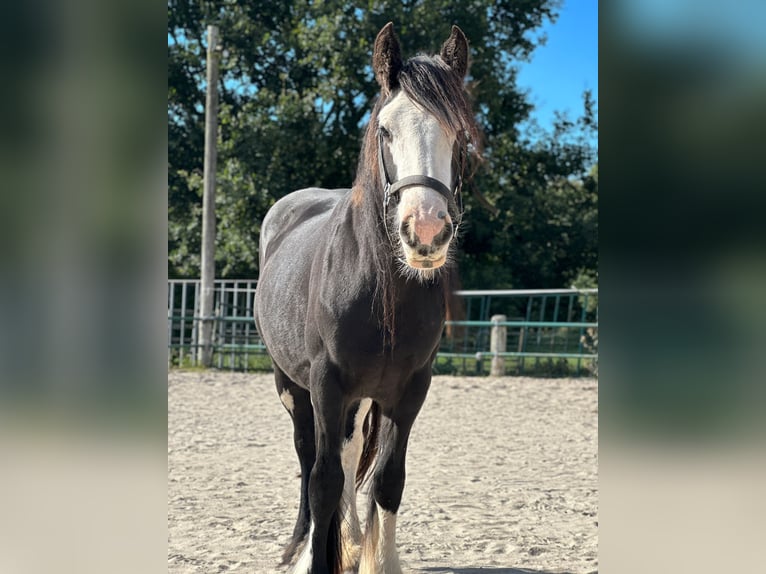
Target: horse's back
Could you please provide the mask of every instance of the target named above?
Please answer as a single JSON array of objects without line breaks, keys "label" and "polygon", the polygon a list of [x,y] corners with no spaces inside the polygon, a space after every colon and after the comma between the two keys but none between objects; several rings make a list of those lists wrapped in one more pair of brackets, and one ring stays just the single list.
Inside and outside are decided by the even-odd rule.
[{"label": "horse's back", "polygon": [[310,231],[322,223],[330,213],[339,200],[351,190],[345,189],[338,189],[306,188],[291,193],[278,200],[269,210],[262,223],[259,246],[259,253],[261,265],[276,251],[283,238],[300,229],[306,228]]},{"label": "horse's back", "polygon": [[333,190],[314,188],[307,188],[288,194],[273,205],[262,222],[259,249],[260,267],[255,306],[257,327],[275,363],[296,383],[306,386],[309,366],[303,338],[308,302],[308,287],[312,263],[317,246],[327,234],[326,225],[334,208],[349,190],[345,189]]}]

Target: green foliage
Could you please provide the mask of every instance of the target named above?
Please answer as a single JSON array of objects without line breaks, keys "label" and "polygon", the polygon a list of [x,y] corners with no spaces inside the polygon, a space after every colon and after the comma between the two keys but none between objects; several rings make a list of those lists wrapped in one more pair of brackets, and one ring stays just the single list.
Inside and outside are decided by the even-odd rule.
[{"label": "green foliage", "polygon": [[473,183],[497,209],[494,213],[472,203],[466,218],[470,226],[462,246],[463,257],[461,267],[464,285],[476,288],[486,286],[497,288],[541,288],[567,286],[584,270],[595,272],[597,265],[598,222],[597,217],[598,183],[597,166],[585,173],[595,158],[588,142],[596,127],[590,95],[586,92],[584,99],[584,115],[574,123],[561,115],[552,134],[541,132],[520,137],[507,132],[491,139],[485,153],[487,164]]},{"label": "green foliage", "polygon": [[217,188],[217,275],[223,277],[254,277],[258,274],[257,242],[263,215],[276,200],[293,190],[315,185],[334,188],[351,186],[365,122],[378,91],[369,65],[375,34],[387,21],[394,21],[405,55],[436,51],[449,34],[452,23],[459,24],[470,40],[472,61],[468,85],[484,136],[484,161],[479,165],[473,184],[497,209],[489,211],[468,193],[460,256],[464,287],[546,287],[570,284],[580,272],[596,270],[597,215],[597,171],[587,172],[596,159],[588,141],[597,128],[592,98],[586,92],[582,117],[573,122],[562,116],[551,135],[538,130],[521,135],[519,127],[532,110],[525,94],[516,87],[516,63],[525,60],[543,39],[539,32],[543,21],[555,20],[558,0],[380,2],[354,3],[338,0],[288,3],[170,0],[168,4],[169,276],[195,277],[199,274],[201,182],[204,132],[205,27],[218,24],[222,43]]}]

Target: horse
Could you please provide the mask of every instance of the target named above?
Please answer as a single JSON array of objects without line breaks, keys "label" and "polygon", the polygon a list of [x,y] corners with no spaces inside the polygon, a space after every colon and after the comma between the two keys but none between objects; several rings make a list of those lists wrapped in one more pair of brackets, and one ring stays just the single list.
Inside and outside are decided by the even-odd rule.
[{"label": "horse", "polygon": [[[339,190],[308,188],[292,192],[275,203],[263,219],[259,245],[260,274],[254,305],[256,325],[272,359],[278,395],[293,421],[293,439],[301,470],[300,505],[292,537],[283,555],[283,565],[292,564],[294,574],[318,574],[357,571],[363,574],[402,573],[395,542],[396,521],[405,482],[405,459],[411,428],[426,398],[445,321],[445,293],[453,267],[454,242],[463,213],[461,189],[467,154],[475,153],[478,131],[464,86],[469,54],[466,36],[456,25],[436,56],[418,55],[404,61],[392,22],[385,25],[376,37],[371,64],[380,90],[365,132],[353,187]],[[363,533],[356,509],[356,491],[368,480],[370,486],[366,527]]]}]

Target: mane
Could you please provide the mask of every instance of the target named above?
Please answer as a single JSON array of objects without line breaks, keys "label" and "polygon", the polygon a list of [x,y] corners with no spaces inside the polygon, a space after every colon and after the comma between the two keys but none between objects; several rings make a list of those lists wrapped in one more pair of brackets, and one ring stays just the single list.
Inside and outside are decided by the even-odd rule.
[{"label": "mane", "polygon": [[[378,144],[377,132],[379,112],[401,90],[417,106],[437,119],[444,130],[456,137],[458,147],[470,144],[478,153],[479,131],[463,83],[463,78],[457,75],[440,56],[418,55],[405,62],[398,76],[399,87],[391,93],[379,96],[374,105],[363,138],[362,148],[352,189],[352,204],[357,208],[366,210],[376,224],[374,228],[376,248],[371,251],[378,277],[375,300],[381,303],[384,342],[393,348],[395,341],[395,272],[391,247],[386,232],[382,209],[383,191],[378,168]],[[436,271],[433,280],[438,281],[441,274],[455,275],[455,269],[449,263]],[[461,173],[465,173],[465,162],[467,154],[460,154],[454,158],[464,160],[456,164]],[[450,280],[441,282],[445,290],[449,289]],[[449,303],[452,294],[445,292],[445,300]]]}]

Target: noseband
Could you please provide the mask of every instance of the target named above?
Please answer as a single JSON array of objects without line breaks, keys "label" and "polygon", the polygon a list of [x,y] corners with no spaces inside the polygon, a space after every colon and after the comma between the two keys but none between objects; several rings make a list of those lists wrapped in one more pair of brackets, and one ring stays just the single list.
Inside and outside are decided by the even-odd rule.
[{"label": "noseband", "polygon": [[[456,174],[452,190],[439,180],[425,175],[416,175],[408,176],[392,182],[386,165],[383,151],[384,139],[381,131],[378,130],[378,161],[381,181],[384,185],[383,214],[385,227],[388,235],[388,216],[387,209],[392,198],[398,203],[400,199],[400,191],[406,188],[416,186],[426,187],[440,193],[448,202],[448,212],[451,207],[457,216],[453,222],[453,239],[456,235],[464,212],[461,192],[462,188],[462,168],[465,151],[463,146],[460,146],[458,164],[454,170]],[[393,241],[389,233],[389,239],[393,246]]]}]

